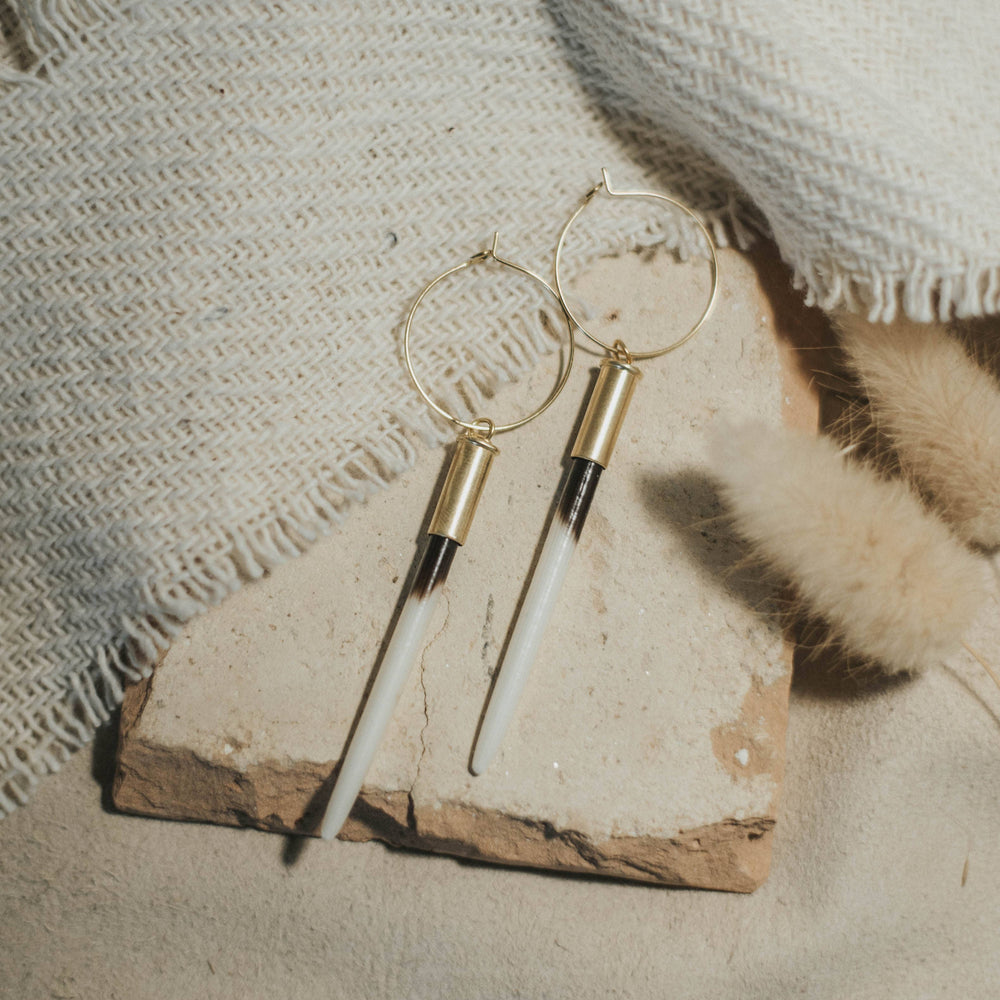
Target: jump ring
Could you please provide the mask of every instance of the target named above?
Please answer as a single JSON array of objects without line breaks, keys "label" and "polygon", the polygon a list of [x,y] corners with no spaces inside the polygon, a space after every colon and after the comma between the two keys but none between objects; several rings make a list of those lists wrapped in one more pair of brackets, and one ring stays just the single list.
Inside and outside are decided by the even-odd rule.
[{"label": "jump ring", "polygon": [[481,417],[472,422],[473,429],[468,432],[473,434],[489,442],[495,434],[497,429],[495,423],[489,418]]},{"label": "jump ring", "polygon": [[622,339],[617,339],[610,349],[616,360],[621,361],[628,365],[632,365],[635,359],[635,357],[629,350]]}]

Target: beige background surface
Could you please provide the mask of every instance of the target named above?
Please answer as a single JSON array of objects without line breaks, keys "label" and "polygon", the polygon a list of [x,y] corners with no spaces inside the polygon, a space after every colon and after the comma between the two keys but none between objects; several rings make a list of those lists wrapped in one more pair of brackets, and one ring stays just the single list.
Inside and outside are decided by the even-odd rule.
[{"label": "beige background surface", "polygon": [[12,998],[298,998],[452,1000],[471,998],[683,998],[857,1000],[916,997],[991,1000],[1000,974],[1000,854],[996,834],[1000,820],[1000,735],[996,689],[965,665],[875,693],[818,684],[803,670],[791,699],[786,785],[769,881],[751,896],[671,889],[498,868],[367,844],[295,842],[253,831],[127,817],[102,810],[100,782],[109,777],[110,749],[106,734],[93,761],[82,753],[40,788],[33,804],[0,824],[0,995]]},{"label": "beige background surface", "polygon": [[[590,998],[629,997],[856,1000],[892,998],[993,998],[1000,975],[1000,695],[974,662],[962,660],[917,679],[866,688],[808,663],[797,668],[790,704],[785,788],[769,880],[751,896],[655,888],[622,882],[507,869],[365,844],[323,844],[247,831],[118,815],[106,808],[113,736],[105,731],[91,754],[80,754],[39,788],[32,803],[0,824],[0,996],[9,998],[311,998]],[[995,603],[974,640],[996,662]],[[763,262],[765,281],[773,281],[773,266]]]}]

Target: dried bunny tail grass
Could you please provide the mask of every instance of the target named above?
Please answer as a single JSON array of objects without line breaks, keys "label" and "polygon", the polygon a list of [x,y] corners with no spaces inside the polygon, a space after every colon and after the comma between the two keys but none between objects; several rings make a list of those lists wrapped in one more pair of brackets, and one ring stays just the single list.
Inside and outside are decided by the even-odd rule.
[{"label": "dried bunny tail grass", "polygon": [[887,325],[872,324],[855,315],[842,314],[837,321],[846,353],[871,402],[879,428],[894,449],[905,474],[932,499],[942,515],[963,539],[989,549],[1000,547],[1000,391],[994,378],[975,363],[962,344],[938,324],[921,324],[906,320]]},{"label": "dried bunny tail grass", "polygon": [[820,417],[820,421],[826,435],[851,455],[853,460],[862,460],[869,463],[884,477],[897,477],[903,474],[898,454],[880,427],[873,419],[872,409],[867,400],[849,397],[836,399],[836,409],[828,402]]},{"label": "dried bunny tail grass", "polygon": [[773,569],[792,582],[806,609],[829,623],[834,638],[850,653],[875,662],[888,673],[917,671],[944,660],[959,650],[963,638],[985,598],[984,561],[963,547],[943,522],[927,512],[905,481],[880,479],[870,467],[850,461],[830,440],[756,424],[720,431],[712,444],[709,457],[738,530]]}]

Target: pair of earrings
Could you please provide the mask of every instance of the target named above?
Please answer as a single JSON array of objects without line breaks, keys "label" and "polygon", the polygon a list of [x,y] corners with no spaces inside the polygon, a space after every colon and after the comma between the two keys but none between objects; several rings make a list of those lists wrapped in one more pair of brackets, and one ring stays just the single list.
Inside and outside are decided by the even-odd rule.
[{"label": "pair of earrings", "polygon": [[[701,220],[688,207],[662,193],[613,190],[605,169],[600,183],[589,191],[562,228],[553,258],[555,287],[530,270],[497,254],[497,234],[491,247],[437,276],[422,290],[410,310],[404,327],[403,344],[405,365],[419,393],[434,411],[462,429],[428,529],[428,539],[407,597],[342,762],[319,832],[325,840],[336,836],[348,816],[413,665],[457,549],[464,544],[497,449],[492,440],[495,435],[519,428],[545,412],[564,388],[573,364],[576,328],[606,353],[571,452],[571,466],[498,672],[477,737],[471,764],[473,774],[481,774],[495,757],[510,722],[558,596],[603,470],[607,468],[641,371],[635,363],[660,357],[689,341],[709,318],[718,290],[718,265],[713,238]],[[537,409],[516,421],[499,425],[484,416],[468,422],[447,411],[428,394],[413,369],[410,341],[414,315],[430,291],[453,274],[492,260],[535,281],[557,302],[566,325],[568,354],[556,386]],[[708,250],[711,284],[707,303],[694,325],[681,337],[663,348],[632,353],[620,339],[610,346],[588,331],[569,305],[562,285],[561,266],[567,233],[590,202],[600,194],[613,198],[652,199],[681,211],[695,224]]]}]

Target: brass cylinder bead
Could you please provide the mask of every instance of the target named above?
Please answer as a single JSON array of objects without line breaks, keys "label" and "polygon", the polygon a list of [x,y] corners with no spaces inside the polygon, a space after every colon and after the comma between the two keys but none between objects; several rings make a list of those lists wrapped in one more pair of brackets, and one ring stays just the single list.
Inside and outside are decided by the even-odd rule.
[{"label": "brass cylinder bead", "polygon": [[636,385],[642,374],[638,368],[614,358],[605,358],[601,364],[597,380],[589,400],[588,405],[571,453],[572,457],[592,461],[607,468]]},{"label": "brass cylinder bead", "polygon": [[464,544],[494,457],[500,452],[496,447],[483,438],[469,434],[463,434],[457,440],[451,463],[428,529],[429,534],[440,535],[453,539],[459,544]]}]

